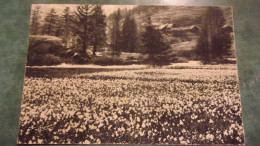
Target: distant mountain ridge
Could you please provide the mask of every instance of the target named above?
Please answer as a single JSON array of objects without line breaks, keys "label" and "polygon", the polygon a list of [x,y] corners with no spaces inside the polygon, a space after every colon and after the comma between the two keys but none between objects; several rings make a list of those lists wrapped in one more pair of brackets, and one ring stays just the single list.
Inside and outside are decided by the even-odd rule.
[{"label": "distant mountain ridge", "polygon": [[[207,7],[203,6],[137,6],[131,10],[137,22],[137,24],[141,24],[145,22],[147,16],[151,16],[152,23],[162,23],[160,24],[171,23],[176,24],[177,27],[182,27],[192,25],[196,25],[201,24],[201,18],[206,10]],[[223,6],[225,7],[220,7],[223,11],[224,12],[224,16],[226,19],[226,25],[228,25],[233,26],[232,19],[232,8],[227,6]]]}]

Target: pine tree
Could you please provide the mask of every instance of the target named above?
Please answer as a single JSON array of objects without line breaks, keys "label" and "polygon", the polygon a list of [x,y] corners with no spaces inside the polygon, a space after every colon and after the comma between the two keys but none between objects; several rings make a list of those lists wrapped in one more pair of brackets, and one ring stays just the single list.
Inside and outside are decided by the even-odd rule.
[{"label": "pine tree", "polygon": [[63,26],[63,22],[62,17],[59,17],[58,15],[57,22],[57,23],[55,27],[55,36],[60,37],[63,35],[63,30],[64,32]]},{"label": "pine tree", "polygon": [[135,20],[133,16],[132,19],[130,21],[130,28],[131,32],[129,36],[129,52],[135,52],[137,49],[138,43],[137,36],[138,34],[136,33],[138,33],[136,21]]},{"label": "pine tree", "polygon": [[170,51],[170,47],[169,44],[168,44],[163,41],[163,37],[160,32],[153,27],[151,23],[151,19],[149,16],[147,19],[147,24],[145,27],[145,31],[142,35],[143,51],[144,54],[148,55],[148,56],[145,61],[145,62],[154,66],[159,65],[164,65],[169,64],[169,60],[168,53]]},{"label": "pine tree", "polygon": [[112,50],[112,55],[120,55],[121,51],[121,47],[120,49],[121,43],[121,32],[120,27],[121,13],[119,8],[117,11],[112,14],[112,22],[111,26],[112,25],[110,29],[110,38]]},{"label": "pine tree", "polygon": [[70,27],[74,34],[77,36],[78,40],[79,43],[81,47],[81,51],[79,52],[83,58],[87,58],[89,57],[87,53],[86,52],[87,49],[89,44],[90,44],[91,30],[90,28],[91,24],[91,20],[90,16],[93,8],[93,5],[79,5],[78,7],[77,5],[77,10],[75,11],[73,16],[71,20],[72,24]]},{"label": "pine tree", "polygon": [[63,11],[63,13],[61,17],[62,17],[62,23],[63,25],[61,31],[62,29],[62,33],[63,39],[65,42],[65,44],[68,44],[70,32],[71,32],[70,27],[70,22],[72,15],[71,17],[70,7],[66,7]]},{"label": "pine tree", "polygon": [[102,10],[101,5],[95,5],[93,9],[93,12],[90,17],[91,21],[91,27],[90,25],[91,31],[90,29],[91,34],[90,41],[91,41],[90,43],[93,47],[93,56],[97,55],[96,54],[97,48],[102,46],[105,45],[106,41],[106,24],[105,20],[106,16],[104,14]]},{"label": "pine tree", "polygon": [[63,30],[67,31],[65,30],[69,29],[69,24],[71,15],[70,14],[70,7],[66,7],[63,11],[62,17],[64,22],[64,27],[67,28]]},{"label": "pine tree", "polygon": [[41,7],[40,6],[36,6],[34,10],[32,10],[31,21],[30,30],[30,34],[35,35],[39,34],[40,24],[41,15],[39,14],[41,13],[40,10]]},{"label": "pine tree", "polygon": [[220,7],[208,7],[202,19],[202,29],[200,35],[200,37],[198,41],[196,50],[198,55],[203,62],[204,63],[210,63],[218,59],[222,59],[225,55],[228,55],[230,47],[231,47],[231,37],[230,35],[223,27],[225,23],[225,20],[223,12]]},{"label": "pine tree", "polygon": [[132,18],[131,15],[128,13],[125,18],[123,25],[122,32],[122,50],[128,52],[134,52],[136,50],[137,44],[137,25],[133,16]]},{"label": "pine tree", "polygon": [[43,34],[55,36],[58,23],[58,14],[57,16],[56,12],[54,8],[52,8],[49,13],[48,13],[44,19],[43,32]]}]

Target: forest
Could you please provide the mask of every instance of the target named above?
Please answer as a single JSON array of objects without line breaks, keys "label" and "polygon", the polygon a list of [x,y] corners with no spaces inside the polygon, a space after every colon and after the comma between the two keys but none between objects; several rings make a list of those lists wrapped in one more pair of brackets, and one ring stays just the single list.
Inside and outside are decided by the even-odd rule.
[{"label": "forest", "polygon": [[[115,9],[111,14],[105,14],[102,5],[78,5],[71,8],[66,6],[61,13],[57,13],[54,7],[43,15],[41,6],[35,6],[32,10],[28,52],[27,61],[27,66],[57,65],[62,63],[73,64],[119,65],[146,64],[156,66],[168,65],[174,63],[187,62],[191,60],[196,60],[200,61],[204,64],[234,63],[234,59],[228,60],[234,56],[233,39],[233,26],[227,22],[226,11],[219,7],[206,7],[202,9],[191,8],[199,12],[199,16],[191,16],[191,18],[179,18],[175,20],[167,20],[170,18],[163,18],[164,12],[170,11],[168,7],[164,6],[157,7],[149,6],[139,6],[129,9]],[[176,13],[181,13],[181,11],[176,11]],[[162,14],[158,16],[155,15]]]}]

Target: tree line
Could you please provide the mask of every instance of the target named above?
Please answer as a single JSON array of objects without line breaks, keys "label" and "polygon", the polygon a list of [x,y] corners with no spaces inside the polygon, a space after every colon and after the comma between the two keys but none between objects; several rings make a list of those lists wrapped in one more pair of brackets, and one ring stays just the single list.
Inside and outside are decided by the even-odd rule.
[{"label": "tree line", "polygon": [[46,35],[60,37],[62,38],[65,44],[69,43],[69,39],[73,39],[77,42],[74,47],[78,47],[79,52],[83,58],[89,57],[86,51],[89,46],[93,47],[93,55],[95,55],[97,48],[105,44],[106,36],[106,24],[105,20],[106,16],[104,15],[100,5],[78,5],[75,12],[71,12],[70,7],[66,7],[63,12],[60,16],[58,15],[54,8],[49,11],[44,18],[43,24],[40,26],[40,6],[38,6],[32,11],[31,26],[31,32],[30,30],[31,35]]},{"label": "tree line", "polygon": [[[70,8],[66,7],[63,11],[62,15],[58,15],[54,8],[49,11],[43,19],[42,25],[40,22],[41,18],[40,6],[35,7],[32,11],[31,22],[31,26],[30,35],[43,35],[54,36],[62,38],[65,44],[69,43],[70,39],[73,39],[77,42],[73,44],[73,48],[78,51],[82,59],[86,61],[93,56],[96,56],[96,53],[99,48],[104,47],[110,48],[113,56],[117,57],[120,56],[121,52],[137,52],[145,54],[149,54],[145,61],[149,60],[154,63],[156,59],[155,54],[159,54],[164,51],[165,46],[160,32],[153,28],[150,18],[145,27],[145,31],[141,33],[138,31],[136,21],[132,12],[126,9],[122,10],[118,9],[112,13],[107,18],[102,9],[102,5],[78,5],[75,11],[71,12]],[[90,47],[92,51],[92,55],[86,53]],[[158,58],[156,62],[160,62]],[[140,37],[140,41],[138,41]],[[152,45],[156,44],[156,46]]]},{"label": "tree line", "polygon": [[[96,56],[96,52],[101,48],[108,48],[111,52],[111,54],[114,58],[120,56],[121,52],[135,52],[142,53],[144,57],[141,62],[156,65],[168,64],[173,61],[174,56],[170,52],[171,50],[170,43],[165,41],[162,33],[152,25],[151,17],[147,15],[145,25],[143,30],[138,30],[137,24],[134,16],[134,12],[130,10],[124,9],[123,10],[119,9],[116,10],[108,16],[105,15],[101,5],[78,5],[74,11],[71,11],[70,7],[66,7],[59,16],[54,8],[50,9],[43,19],[42,19],[40,6],[35,7],[32,11],[30,33],[32,35],[43,35],[54,36],[62,38],[64,44],[66,45],[70,44],[72,49],[77,52],[83,63],[87,63],[93,56]],[[208,7],[201,19],[201,25],[200,35],[195,50],[195,54],[199,60],[201,60],[205,63],[210,63],[218,59],[223,58],[223,56],[228,55],[232,40],[230,36],[230,32],[223,28],[225,20],[222,10],[218,7]],[[91,50],[92,54],[86,53]]]}]

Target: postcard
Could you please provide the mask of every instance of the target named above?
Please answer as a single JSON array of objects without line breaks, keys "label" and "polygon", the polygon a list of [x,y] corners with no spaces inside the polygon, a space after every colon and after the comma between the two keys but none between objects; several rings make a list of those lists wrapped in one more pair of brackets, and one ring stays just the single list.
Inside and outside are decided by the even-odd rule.
[{"label": "postcard", "polygon": [[125,144],[196,145],[200,144],[215,145],[223,144],[232,145],[244,145],[245,141],[236,57],[232,7],[188,6],[108,5],[40,4],[32,4],[28,50],[17,143],[22,144]]}]

